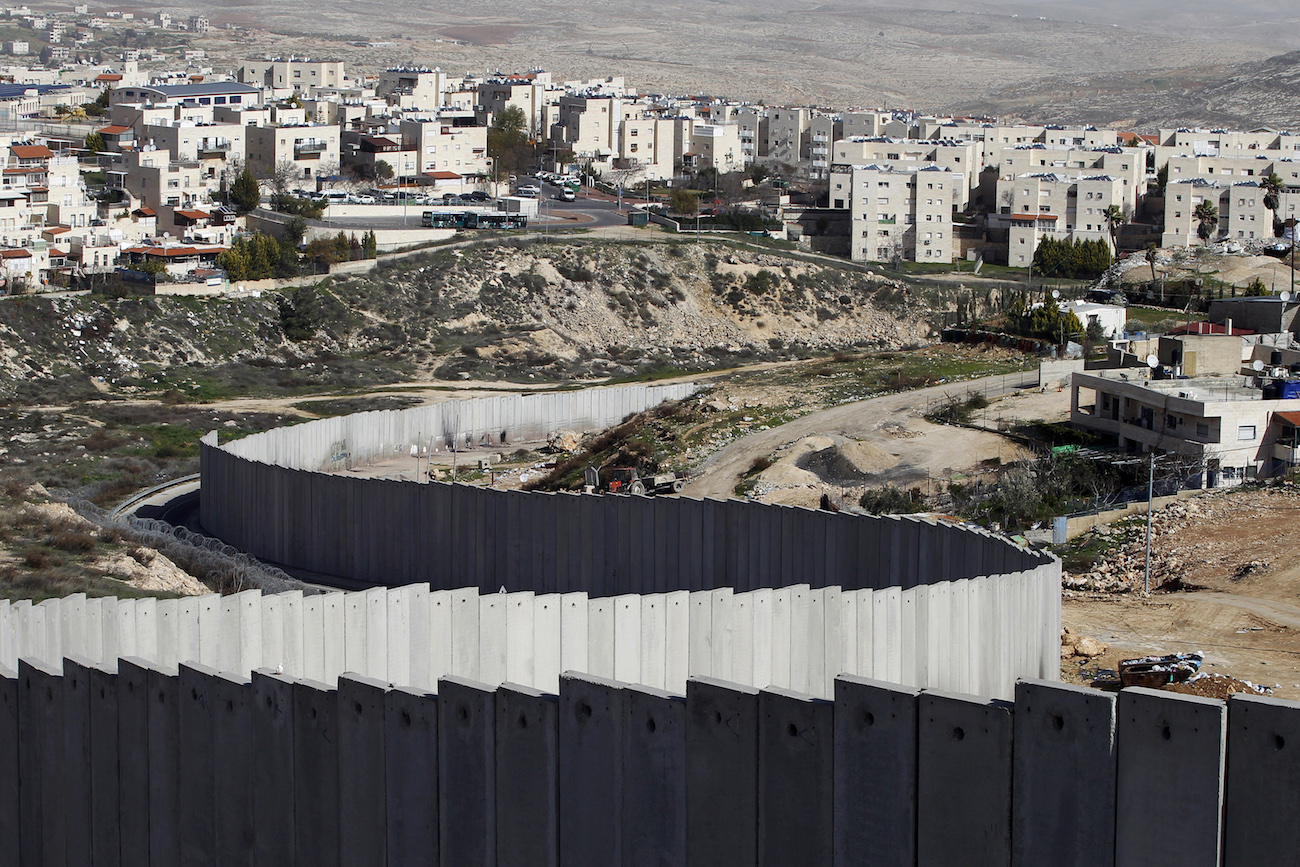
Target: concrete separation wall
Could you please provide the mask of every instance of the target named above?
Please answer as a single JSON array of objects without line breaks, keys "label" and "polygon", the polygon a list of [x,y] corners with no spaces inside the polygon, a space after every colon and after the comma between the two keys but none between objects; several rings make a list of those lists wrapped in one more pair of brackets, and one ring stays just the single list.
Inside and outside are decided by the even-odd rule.
[{"label": "concrete separation wall", "polygon": [[[1300,703],[1236,698],[1225,703],[1143,691],[1121,692],[1115,742],[1119,760],[1070,777],[1070,766],[1096,755],[1114,698],[1050,684],[1023,684],[1016,705],[843,678],[833,704],[785,690],[755,690],[712,679],[691,680],[683,700],[577,672],[560,677],[557,694],[448,677],[431,694],[347,674],[334,688],[261,670],[250,680],[187,664],[176,669],[127,658],[106,667],[65,660],[62,674],[26,660],[0,672],[0,768],[18,769],[0,776],[0,826],[6,829],[3,863],[607,865],[754,864],[1217,864],[1221,835],[1228,865],[1283,863],[1300,811],[1292,789],[1291,739],[1300,727]],[[1155,804],[1175,804],[1185,842],[1168,826],[1142,821]],[[1119,778],[1119,813],[1088,809],[1110,798]],[[1012,735],[1013,723],[1037,730],[1026,740]],[[1028,794],[1015,791],[1026,774],[1035,778]],[[1044,800],[1045,811],[1022,803],[1026,797]],[[1253,822],[1233,807],[1263,812]]]},{"label": "concrete separation wall", "polygon": [[[548,594],[481,592],[474,588],[431,590],[427,584],[307,596],[298,591],[265,595],[258,591],[170,600],[67,597],[38,603],[0,601],[0,665],[13,669],[20,659],[38,660],[56,672],[66,656],[88,665],[110,665],[124,655],[169,668],[195,663],[245,679],[261,668],[334,687],[343,673],[430,691],[446,676],[470,678],[494,687],[505,682],[554,693],[563,670],[579,670],[681,695],[690,676],[718,676],[736,684],[792,690],[823,699],[834,698],[834,677],[845,674],[884,680],[902,677],[891,649],[908,648],[910,686],[975,691],[1011,699],[1016,677],[1056,679],[1059,653],[1054,623],[1057,573],[1053,564],[993,578],[988,587],[970,580],[879,590],[797,585],[735,593],[730,588],[597,598],[581,591]],[[924,642],[907,633],[905,620],[890,611],[928,609],[933,619]]]}]

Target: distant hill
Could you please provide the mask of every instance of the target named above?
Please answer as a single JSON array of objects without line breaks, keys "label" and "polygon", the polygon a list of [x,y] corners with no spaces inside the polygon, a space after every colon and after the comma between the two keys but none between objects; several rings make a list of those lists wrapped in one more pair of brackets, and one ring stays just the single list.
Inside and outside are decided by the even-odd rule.
[{"label": "distant hill", "polygon": [[1039,121],[1068,117],[1097,124],[1147,129],[1182,126],[1213,126],[1248,128],[1262,125],[1300,131],[1300,50],[1235,64],[1215,64],[1159,70],[1141,70],[1078,76],[1053,76],[998,90],[972,105],[975,110]]}]

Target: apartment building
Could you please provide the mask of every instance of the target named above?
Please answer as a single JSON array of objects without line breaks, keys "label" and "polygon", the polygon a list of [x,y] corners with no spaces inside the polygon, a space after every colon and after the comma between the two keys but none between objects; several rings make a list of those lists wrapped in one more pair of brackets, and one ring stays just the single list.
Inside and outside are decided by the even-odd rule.
[{"label": "apartment building", "polygon": [[1050,172],[1026,174],[998,181],[999,213],[989,216],[989,227],[1009,229],[1008,264],[1014,267],[1030,267],[1040,241],[1045,237],[1066,241],[1101,241],[1111,244],[1110,225],[1105,213],[1113,206],[1125,207],[1126,189],[1122,179],[1106,175],[1075,176]]},{"label": "apartment building", "polygon": [[262,101],[262,88],[235,82],[219,81],[176,85],[138,85],[116,88],[110,91],[110,107],[121,103],[136,104],[169,104],[187,106],[233,106],[250,107],[260,105]]},{"label": "apartment building", "polygon": [[179,207],[205,201],[213,187],[204,182],[201,164],[195,160],[181,160],[173,158],[170,152],[148,143],[135,150],[124,152],[119,161],[107,169],[108,187],[124,190],[133,202],[142,207],[158,208],[164,206]]},{"label": "apartment building", "polygon": [[[954,172],[956,183],[949,189],[953,207],[959,211],[966,210],[978,179],[978,148],[974,143],[955,140],[921,141],[889,137],[855,138],[838,139],[831,147],[834,164],[844,166],[869,163],[892,166],[901,169],[917,169],[933,165]],[[833,180],[831,200],[833,207],[837,197]]]},{"label": "apartment building", "polygon": [[[856,261],[878,261],[911,260],[921,262],[952,262],[955,248],[953,234],[951,197],[952,185],[960,182],[950,170],[932,166],[917,168],[898,168],[873,164],[848,167],[836,166],[832,168],[832,196],[847,193],[851,220],[851,260]],[[837,182],[843,184],[847,176],[850,187],[840,191],[833,190]]]},{"label": "apartment building", "polygon": [[1052,173],[1075,176],[1090,175],[1106,175],[1120,179],[1124,193],[1115,204],[1119,204],[1123,213],[1129,216],[1135,212],[1140,198],[1145,194],[1146,174],[1146,155],[1142,149],[1114,146],[1094,147],[1039,143],[1030,145],[1004,146],[999,151],[998,167],[1000,179],[1009,179],[1031,173]]},{"label": "apartment building", "polygon": [[295,93],[306,93],[315,87],[328,87],[339,88],[347,85],[344,62],[340,61],[315,61],[304,58],[290,58],[248,63],[239,69],[238,82],[270,91],[274,97],[279,98]]},{"label": "apartment building", "polygon": [[551,130],[551,138],[570,150],[577,156],[604,161],[619,153],[621,127],[625,117],[625,101],[622,97],[602,95],[584,95],[580,96],[564,96],[559,99],[557,119]]},{"label": "apartment building", "polygon": [[1074,373],[1071,384],[1071,424],[1112,441],[1124,452],[1184,455],[1197,461],[1201,468],[1191,486],[1219,487],[1235,485],[1249,479],[1269,477],[1297,464],[1300,451],[1285,430],[1300,421],[1300,398],[1274,398],[1261,388],[1242,386],[1240,377],[1206,377],[1178,380],[1127,381],[1100,374]]},{"label": "apartment building", "polygon": [[490,161],[487,156],[487,128],[479,124],[473,114],[446,112],[437,119],[402,120],[398,123],[395,136],[390,133],[387,137],[400,140],[403,151],[414,152],[416,160],[416,174],[427,175],[435,172],[452,173],[461,177],[491,177]]},{"label": "apartment building", "polygon": [[527,130],[532,138],[542,138],[549,127],[547,123],[548,115],[547,108],[552,96],[549,72],[533,71],[526,75],[514,76],[491,80],[478,84],[477,91],[479,100],[478,104],[486,115],[486,120],[490,123],[508,107],[515,107],[522,111],[527,121]]},{"label": "apartment building", "polygon": [[1278,160],[1283,159],[1300,158],[1300,136],[1267,128],[1250,131],[1207,130],[1182,128],[1175,130],[1163,129],[1159,131],[1155,154],[1156,165],[1160,166],[1177,157],[1184,156],[1252,159],[1259,156]]},{"label": "apartment building", "polygon": [[241,161],[245,158],[247,127],[237,123],[197,123],[175,120],[167,124],[147,124],[143,126],[142,140],[170,154],[173,160],[180,162],[197,162],[200,167],[200,174],[206,184],[212,186],[228,170],[233,161]]},{"label": "apartment building", "polygon": [[375,96],[405,108],[420,107],[435,109],[445,104],[445,96],[449,90],[449,76],[439,68],[415,67],[393,67],[385,70],[379,74],[375,89]]},{"label": "apartment building", "polygon": [[761,156],[764,160],[798,166],[809,156],[811,140],[811,111],[806,108],[773,107],[767,111],[767,125],[766,144]]},{"label": "apartment building", "polygon": [[722,174],[743,170],[745,166],[743,150],[741,144],[740,127],[736,124],[724,124],[694,123],[691,132],[691,148],[688,154],[683,155],[684,166],[697,171],[707,168],[715,169]]},{"label": "apartment building", "polygon": [[251,127],[246,131],[246,160],[255,175],[266,177],[281,175],[297,184],[301,183],[314,183],[317,176],[335,174],[340,164],[340,129],[336,126],[304,124]]},{"label": "apartment building", "polygon": [[[1195,177],[1170,182],[1166,187],[1162,246],[1193,246],[1227,240],[1247,241],[1273,239],[1276,233],[1275,221],[1300,218],[1300,191],[1282,191],[1276,212],[1267,209],[1264,202],[1265,192],[1256,181],[1224,181]],[[1198,233],[1200,222],[1196,217],[1196,207],[1207,201],[1215,207],[1218,220],[1209,239],[1203,242]]]}]

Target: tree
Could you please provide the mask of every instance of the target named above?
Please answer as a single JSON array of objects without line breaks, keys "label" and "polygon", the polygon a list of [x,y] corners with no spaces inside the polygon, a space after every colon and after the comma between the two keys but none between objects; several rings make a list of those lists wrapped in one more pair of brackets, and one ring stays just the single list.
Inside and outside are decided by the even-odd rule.
[{"label": "tree", "polygon": [[85,138],[85,148],[93,153],[98,153],[105,150],[105,142],[102,135],[98,132],[90,132]]},{"label": "tree", "polygon": [[383,160],[378,160],[372,163],[364,162],[353,163],[349,169],[354,178],[360,181],[382,181],[391,179],[394,175],[394,171],[389,163]]},{"label": "tree", "polygon": [[1124,221],[1121,207],[1113,203],[1105,209],[1103,215],[1106,220],[1113,253],[1117,253],[1117,239],[1119,227]]},{"label": "tree", "polygon": [[259,184],[249,167],[245,166],[232,185],[229,195],[231,201],[241,213],[246,213],[258,207],[261,201],[261,192]]},{"label": "tree", "polygon": [[375,231],[372,229],[363,236],[362,243],[362,250],[365,259],[374,259],[377,255],[377,237]]},{"label": "tree", "polygon": [[1257,297],[1271,294],[1261,279],[1257,275],[1252,281],[1243,291],[1243,295],[1250,297]]},{"label": "tree", "polygon": [[1275,171],[1262,179],[1257,183],[1264,193],[1263,200],[1264,206],[1271,212],[1274,231],[1275,236],[1280,236],[1280,222],[1277,217],[1277,212],[1280,202],[1280,195],[1284,188],[1284,181]]},{"label": "tree", "polygon": [[509,172],[528,168],[533,156],[529,142],[527,117],[521,108],[511,105],[497,113],[487,131],[487,152],[501,171]]},{"label": "tree", "polygon": [[1208,242],[1215,233],[1219,222],[1219,213],[1216,205],[1207,199],[1203,199],[1196,207],[1192,213],[1197,222],[1197,235],[1204,242]]},{"label": "tree", "polygon": [[695,215],[698,209],[699,199],[697,194],[683,189],[678,188],[673,190],[669,197],[669,206],[673,213],[689,217]]}]

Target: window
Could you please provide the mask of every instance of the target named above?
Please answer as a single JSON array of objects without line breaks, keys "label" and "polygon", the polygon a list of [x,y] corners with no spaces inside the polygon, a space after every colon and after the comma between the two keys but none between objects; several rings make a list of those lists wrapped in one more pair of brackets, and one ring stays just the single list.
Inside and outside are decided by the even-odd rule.
[{"label": "window", "polygon": [[1256,425],[1239,425],[1237,437],[1238,441],[1252,441],[1256,439]]},{"label": "window", "polygon": [[1209,424],[1205,423],[1197,423],[1196,428],[1196,436],[1204,438],[1208,438],[1210,434]]}]

